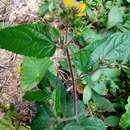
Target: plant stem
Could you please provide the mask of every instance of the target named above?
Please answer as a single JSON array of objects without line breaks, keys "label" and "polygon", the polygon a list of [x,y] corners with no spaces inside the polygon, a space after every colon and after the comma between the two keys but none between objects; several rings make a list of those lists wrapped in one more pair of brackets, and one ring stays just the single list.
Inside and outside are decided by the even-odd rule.
[{"label": "plant stem", "polygon": [[73,89],[74,99],[74,113],[76,117],[78,113],[77,110],[77,90],[76,89],[74,76],[72,66],[71,60],[67,46],[66,48],[67,58],[70,72],[71,76]]},{"label": "plant stem", "polygon": [[84,117],[88,116],[89,113],[83,112],[79,114],[80,115],[70,117],[64,118],[62,118],[59,120],[62,124],[62,122],[66,122],[69,121],[74,120],[82,116],[86,116]]},{"label": "plant stem", "polygon": [[74,72],[73,74],[72,64],[69,52],[67,47],[67,43],[68,29],[68,24],[66,27],[66,32],[65,36],[64,47],[67,57],[68,64],[71,76],[72,83],[73,89],[74,105],[74,114],[77,118],[78,111],[77,113],[77,93],[75,83]]}]

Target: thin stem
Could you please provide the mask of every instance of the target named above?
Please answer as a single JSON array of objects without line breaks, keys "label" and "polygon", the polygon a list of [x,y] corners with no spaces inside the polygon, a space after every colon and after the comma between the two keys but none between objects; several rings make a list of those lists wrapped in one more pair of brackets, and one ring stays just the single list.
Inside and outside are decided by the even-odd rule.
[{"label": "thin stem", "polygon": [[88,116],[88,113],[84,112],[80,113],[79,115],[70,117],[65,118],[61,118],[60,121],[61,122],[65,122],[69,121],[74,120],[84,115],[84,116]]},{"label": "thin stem", "polygon": [[66,45],[67,45],[67,41],[68,31],[68,24],[66,27],[66,32],[65,36],[64,47],[66,52],[68,64],[71,76],[73,89],[74,99],[74,113],[77,118],[78,111],[77,113],[77,93],[76,89],[74,76],[73,72],[71,59],[70,56],[68,49]]},{"label": "thin stem", "polygon": [[67,58],[70,72],[71,76],[73,89],[74,97],[74,111],[75,115],[79,114],[77,112],[77,93],[76,89],[74,76],[72,66],[71,60],[67,46],[66,48]]}]

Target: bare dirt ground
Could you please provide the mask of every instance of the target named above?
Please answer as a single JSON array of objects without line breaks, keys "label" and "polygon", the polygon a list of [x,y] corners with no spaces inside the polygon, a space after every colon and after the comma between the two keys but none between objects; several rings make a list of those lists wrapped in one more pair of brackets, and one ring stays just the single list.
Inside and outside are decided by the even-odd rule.
[{"label": "bare dirt ground", "polygon": [[8,52],[4,50],[0,50],[0,103],[3,104],[10,103],[14,103],[19,102],[20,99],[21,101],[21,95],[20,88],[19,75],[16,71],[16,64],[20,63],[21,61],[22,63],[22,58],[21,56],[17,56],[17,55],[10,52]]},{"label": "bare dirt ground", "polygon": [[[4,105],[12,103],[16,105],[16,106],[20,106],[20,108],[21,110],[18,111],[26,111],[27,108],[28,110],[28,103],[24,101],[22,101],[22,93],[20,87],[20,77],[18,73],[16,71],[16,64],[18,64],[22,62],[23,57],[7,51],[0,49],[0,105]],[[15,24],[31,22],[36,19],[38,18],[38,10],[40,2],[40,0],[0,0],[0,28],[4,26],[6,24]],[[24,109],[24,110],[22,109],[23,107]]]}]

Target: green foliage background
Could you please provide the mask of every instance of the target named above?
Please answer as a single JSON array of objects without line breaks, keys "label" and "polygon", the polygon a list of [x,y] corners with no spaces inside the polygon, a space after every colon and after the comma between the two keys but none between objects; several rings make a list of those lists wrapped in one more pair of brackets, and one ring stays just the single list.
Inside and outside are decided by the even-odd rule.
[{"label": "green foliage background", "polygon": [[[85,10],[86,16],[82,17],[77,17],[73,14],[79,10],[77,9],[65,7],[62,1],[53,0],[43,0],[38,14],[44,19],[44,23],[40,22],[29,24],[24,24],[11,27],[7,27],[0,30],[0,48],[4,49],[26,56],[26,57],[21,67],[21,89],[23,90],[24,94],[23,98],[30,101],[35,101],[37,108],[37,112],[30,126],[32,130],[73,130],[71,129],[80,130],[116,130],[120,129],[125,130],[130,129],[130,54],[130,0],[107,0],[109,1],[101,0],[88,0],[80,1],[86,3],[86,8]],[[65,42],[68,42],[67,47],[71,56],[71,60],[74,74],[76,75],[75,83],[76,85],[78,79],[84,88],[82,94],[78,94],[77,105],[77,116],[74,112],[74,98],[72,93],[67,91],[67,84],[57,76],[57,71],[50,58],[54,55],[56,48],[61,48],[65,52]],[[5,124],[5,119],[0,121],[0,128],[5,129],[16,129],[11,120],[6,117],[7,122]],[[60,66],[64,71],[68,71],[67,59],[60,62]],[[53,22],[58,19],[63,26],[62,30],[59,26],[55,27]],[[68,28],[66,35],[61,32],[67,28]],[[69,80],[72,84],[71,76],[69,76]],[[72,44],[75,43],[76,47]],[[20,128],[24,130],[25,128]]]}]

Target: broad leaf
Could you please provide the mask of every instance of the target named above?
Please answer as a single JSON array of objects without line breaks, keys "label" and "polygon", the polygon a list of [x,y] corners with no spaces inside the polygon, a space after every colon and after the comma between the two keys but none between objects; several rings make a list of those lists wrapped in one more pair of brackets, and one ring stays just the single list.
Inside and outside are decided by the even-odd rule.
[{"label": "broad leaf", "polygon": [[65,123],[60,123],[56,125],[54,129],[55,130],[63,130],[64,124]]},{"label": "broad leaf", "polygon": [[90,86],[86,86],[83,92],[83,100],[84,104],[88,104],[89,101],[92,97],[92,90]]},{"label": "broad leaf", "polygon": [[123,18],[120,10],[118,7],[119,6],[116,6],[112,7],[109,13],[108,18],[108,26],[107,24],[108,28],[112,28],[114,26],[118,25],[118,24],[123,22]]},{"label": "broad leaf", "polygon": [[32,130],[41,130],[48,129],[53,123],[52,117],[53,117],[51,112],[49,108],[48,108],[46,104],[39,104],[38,112],[34,118],[33,118],[31,126]]},{"label": "broad leaf", "polygon": [[85,129],[86,130],[106,130],[107,127],[106,127],[104,122],[96,117],[88,117],[90,118],[86,118],[80,121],[80,125],[84,127]]},{"label": "broad leaf", "polygon": [[0,119],[0,130],[10,130],[13,129],[11,130],[15,129],[13,125],[11,120],[5,119]]},{"label": "broad leaf", "polygon": [[44,75],[52,63],[51,63],[50,59],[46,57],[46,58],[41,59],[31,58],[26,58],[22,65],[22,69],[21,80],[21,84],[23,91],[28,91],[35,87],[42,79]]},{"label": "broad leaf", "polygon": [[128,99],[128,103],[125,107],[126,111],[122,116],[120,120],[120,125],[123,129],[124,128],[130,127],[130,96]]},{"label": "broad leaf", "polygon": [[[72,97],[68,94],[66,97],[66,101],[67,100],[63,107],[63,113],[64,111],[63,115],[66,117],[69,117],[74,116],[74,101]],[[78,113],[82,113],[84,111],[85,107],[82,101],[78,100],[77,103],[78,101],[77,105],[77,109]],[[83,114],[83,116],[84,116],[84,115]],[[82,116],[81,117],[82,119]]]},{"label": "broad leaf", "polygon": [[111,126],[114,127],[118,125],[119,121],[119,117],[115,116],[110,116],[104,119],[106,120],[103,122],[105,122],[107,126]]},{"label": "broad leaf", "polygon": [[128,3],[130,3],[130,0],[127,0]]},{"label": "broad leaf", "polygon": [[102,74],[100,70],[99,70],[95,72],[94,72],[91,77],[91,80],[94,82],[98,81],[100,78]]},{"label": "broad leaf", "polygon": [[[57,87],[54,92],[54,108],[57,115],[61,115],[62,113],[62,91],[61,87]],[[64,98],[65,98],[65,97],[64,96]]]},{"label": "broad leaf", "polygon": [[107,90],[106,88],[106,84],[102,81],[98,81],[100,82],[95,82],[93,85],[92,89],[97,93],[101,95],[105,95]]},{"label": "broad leaf", "polygon": [[84,39],[85,41],[89,42],[93,42],[97,40],[101,40],[102,39],[100,35],[95,32],[95,31],[91,29],[88,29],[84,30],[81,34],[81,35]]},{"label": "broad leaf", "polygon": [[29,101],[45,101],[46,102],[49,97],[47,93],[44,92],[46,91],[42,92],[41,90],[37,91],[30,91],[26,93],[23,97],[25,99]]},{"label": "broad leaf", "polygon": [[54,75],[50,75],[49,79],[50,83],[50,84],[54,89],[52,96],[53,96],[54,104],[54,110],[57,116],[58,114],[59,116],[62,115],[63,111],[63,106],[65,102],[66,104],[66,93],[63,83]]},{"label": "broad leaf", "polygon": [[109,78],[114,79],[120,76],[121,72],[121,70],[117,68],[104,68],[106,69],[101,69],[102,72],[104,76],[107,76]]},{"label": "broad leaf", "polygon": [[123,61],[125,62],[129,59],[127,59],[130,54],[130,43],[129,45],[130,39],[130,35],[126,33],[117,33],[113,34],[109,36],[103,40],[101,40],[99,45],[97,47],[93,52],[91,56],[92,61],[94,61],[94,62],[100,59],[105,60],[109,60],[114,61],[118,60],[119,61]]},{"label": "broad leaf", "polygon": [[55,50],[55,45],[51,39],[47,32],[48,32],[48,27],[46,25],[40,24],[23,24],[25,25],[20,25],[13,27],[3,28],[5,29],[0,30],[0,48],[8,50],[19,54],[27,56],[31,56],[41,58],[47,56],[52,56]]},{"label": "broad leaf", "polygon": [[60,37],[60,33],[58,29],[54,27],[53,26],[50,30],[50,32],[52,39],[56,40]]},{"label": "broad leaf", "polygon": [[90,68],[91,70],[92,65],[96,64],[101,60],[105,60],[113,62],[120,61],[124,62],[125,64],[128,60],[129,55],[130,57],[130,43],[129,45],[130,39],[130,34],[126,33],[115,33],[113,34],[108,36],[102,40],[97,41],[93,43],[92,43],[86,47],[82,49],[80,49],[80,51],[74,54],[74,61],[73,61],[76,68],[83,72],[88,71]]},{"label": "broad leaf", "polygon": [[93,97],[92,98],[94,101],[98,109],[100,109],[104,111],[113,112],[115,111],[113,104],[107,99],[106,98],[95,93],[93,93]]},{"label": "broad leaf", "polygon": [[49,7],[48,9],[49,4],[48,3],[45,3],[41,4],[41,5],[39,9],[39,12],[40,16],[44,16],[49,10]]},{"label": "broad leaf", "polygon": [[30,129],[26,126],[27,127],[21,126],[20,126],[18,130],[28,130]]},{"label": "broad leaf", "polygon": [[63,129],[64,130],[86,130],[86,129],[79,125],[75,123],[69,123],[71,124],[67,124]]},{"label": "broad leaf", "polygon": [[92,61],[90,57],[92,53],[97,47],[100,43],[101,42],[95,42],[91,44],[90,44],[86,47],[82,49],[81,49],[73,55],[73,59],[74,65],[76,68],[77,69],[84,72],[89,71],[87,70],[91,69],[91,65],[90,67]]}]

